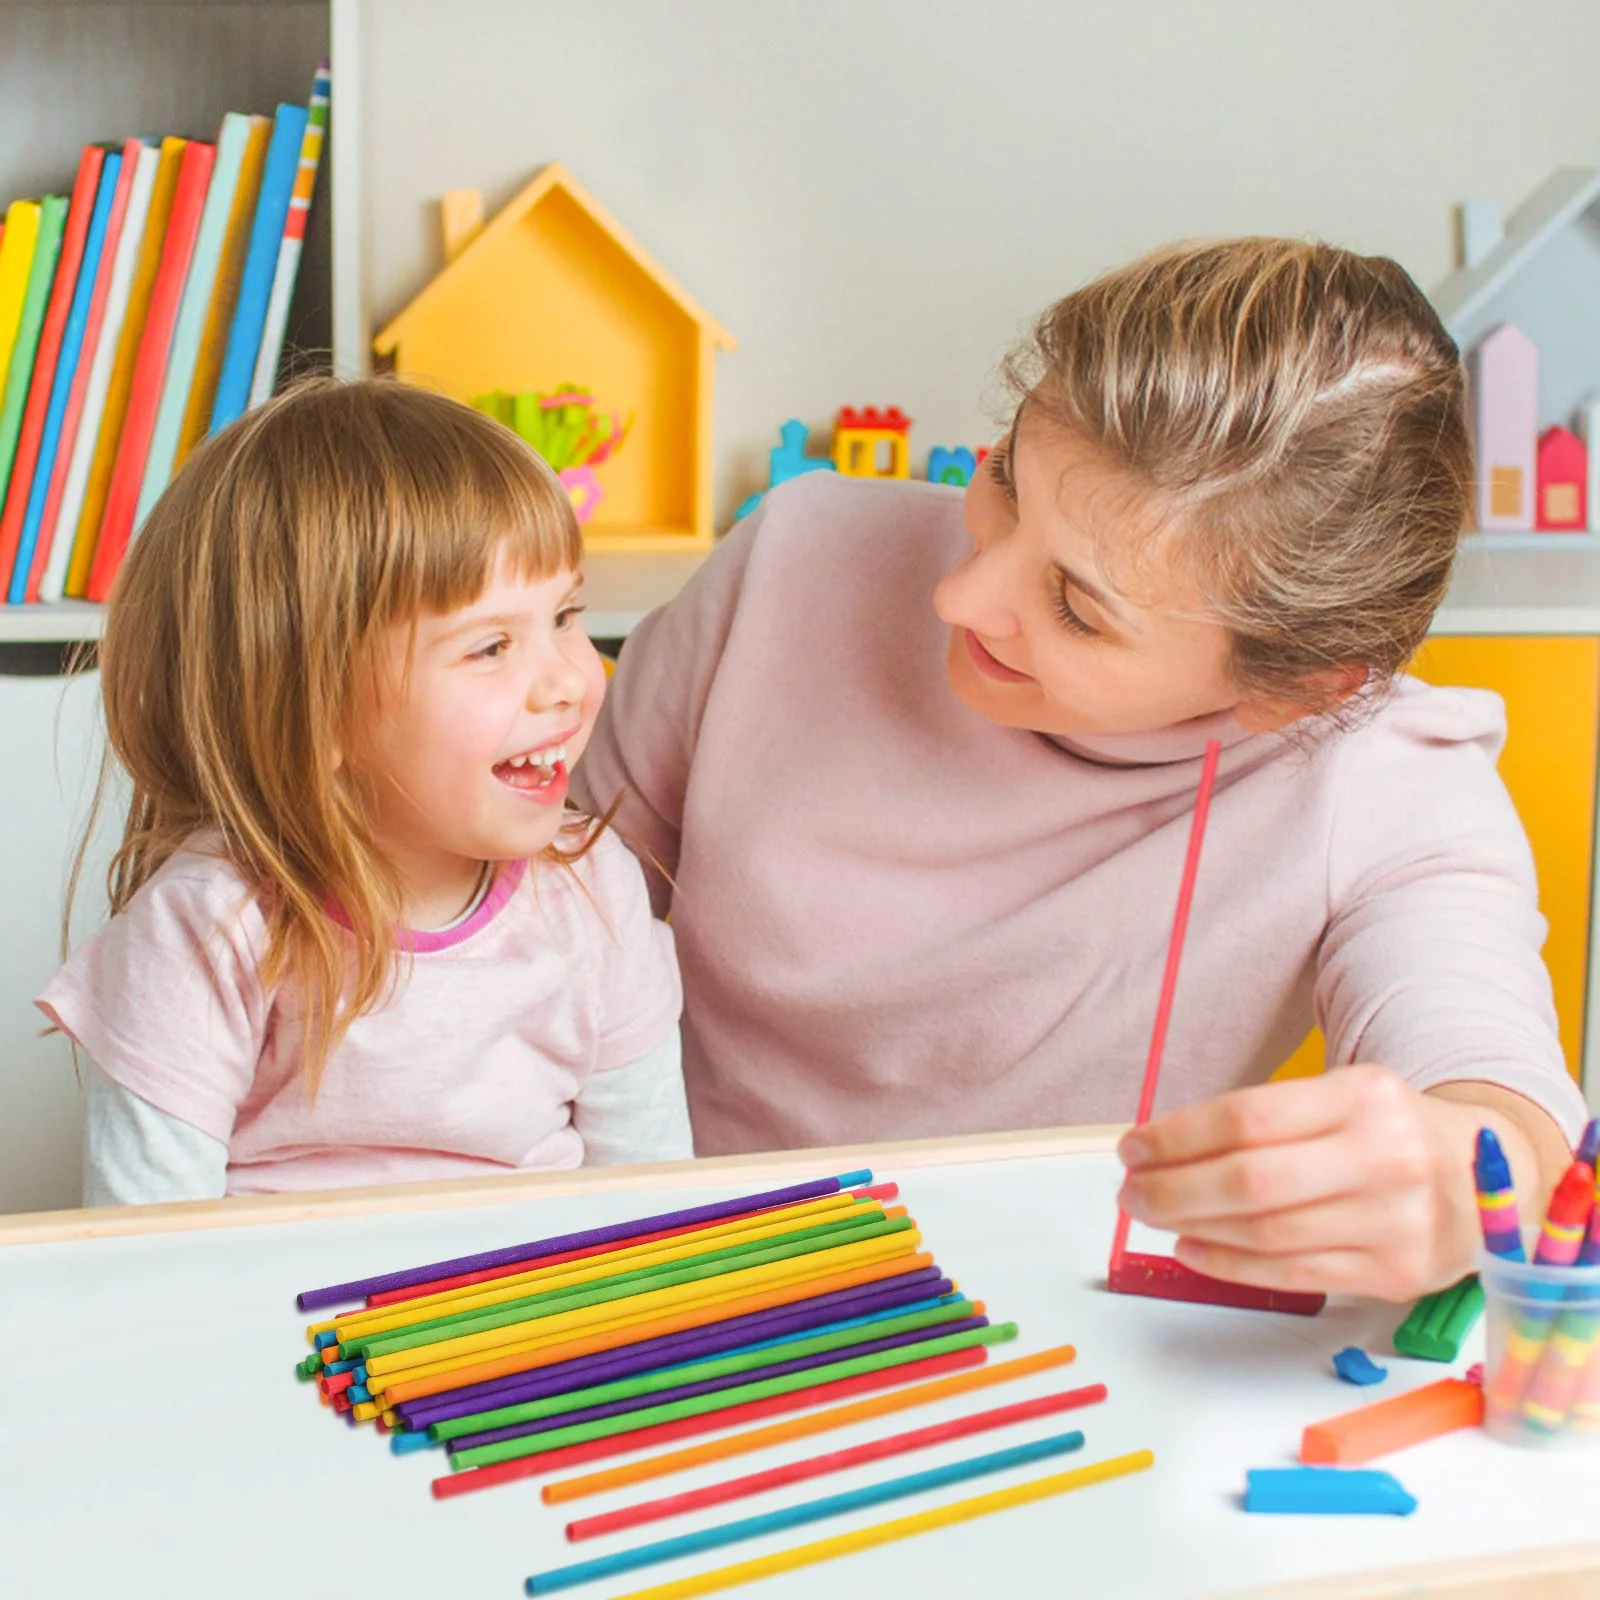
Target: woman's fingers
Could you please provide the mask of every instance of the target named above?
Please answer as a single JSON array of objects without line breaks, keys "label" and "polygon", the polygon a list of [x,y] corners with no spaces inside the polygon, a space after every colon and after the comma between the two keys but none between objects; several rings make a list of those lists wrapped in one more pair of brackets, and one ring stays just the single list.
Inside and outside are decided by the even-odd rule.
[{"label": "woman's fingers", "polygon": [[1425,1234],[1432,1220],[1421,1197],[1408,1194],[1395,1197],[1390,1203],[1376,1203],[1369,1194],[1353,1193],[1334,1200],[1261,1213],[1192,1219],[1175,1231],[1196,1245],[1241,1251],[1264,1257],[1351,1250],[1370,1253],[1393,1253],[1395,1239]]},{"label": "woman's fingers", "polygon": [[1209,1276],[1236,1283],[1288,1291],[1357,1294],[1401,1303],[1444,1286],[1420,1254],[1399,1256],[1354,1248],[1332,1248],[1318,1251],[1283,1254],[1259,1253],[1182,1237],[1174,1245],[1174,1255],[1183,1265]]},{"label": "woman's fingers", "polygon": [[1357,1068],[1309,1079],[1276,1082],[1232,1091],[1166,1114],[1122,1137],[1117,1154],[1131,1168],[1192,1162],[1236,1150],[1303,1140],[1332,1132],[1346,1121],[1350,1113],[1349,1084],[1340,1081]]},{"label": "woman's fingers", "polygon": [[1247,1218],[1330,1202],[1360,1190],[1363,1173],[1354,1169],[1341,1141],[1326,1138],[1240,1150],[1184,1164],[1132,1169],[1126,1176],[1118,1200],[1133,1218],[1149,1225],[1176,1232],[1201,1231],[1200,1224],[1214,1219]]}]

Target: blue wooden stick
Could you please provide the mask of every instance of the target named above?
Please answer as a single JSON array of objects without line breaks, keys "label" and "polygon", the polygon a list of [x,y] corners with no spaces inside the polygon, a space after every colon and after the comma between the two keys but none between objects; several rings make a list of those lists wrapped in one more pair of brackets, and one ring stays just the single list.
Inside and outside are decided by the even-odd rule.
[{"label": "blue wooden stick", "polygon": [[1075,1451],[1085,1443],[1082,1431],[1073,1431],[977,1457],[762,1514],[533,1575],[524,1581],[527,1595],[541,1595],[684,1556],[732,1544]]}]

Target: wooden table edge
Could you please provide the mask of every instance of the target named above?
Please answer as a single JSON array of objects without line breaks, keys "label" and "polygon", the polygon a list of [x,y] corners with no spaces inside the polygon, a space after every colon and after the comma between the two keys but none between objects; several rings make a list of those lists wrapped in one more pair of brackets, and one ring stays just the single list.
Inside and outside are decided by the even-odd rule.
[{"label": "wooden table edge", "polygon": [[1090,1125],[702,1158],[674,1163],[497,1174],[492,1176],[373,1187],[234,1197],[222,1200],[0,1215],[0,1246],[51,1243],[173,1231],[257,1225],[497,1203],[544,1196],[621,1192],[650,1188],[797,1181],[869,1167],[881,1181],[909,1168],[1109,1151],[1125,1125]]},{"label": "wooden table edge", "polygon": [[[706,1158],[674,1163],[505,1174],[490,1177],[132,1207],[0,1215],[0,1247],[204,1229],[273,1224],[434,1208],[483,1205],[536,1196],[616,1192],[672,1186],[778,1181],[871,1167],[879,1178],[892,1178],[897,1171],[922,1167],[1109,1152],[1125,1125],[1065,1127]],[[1540,1579],[1540,1600],[1584,1600],[1600,1591],[1600,1542],[1519,1550],[1497,1556],[1303,1580],[1236,1592],[1232,1600],[1456,1600],[1524,1600],[1529,1579]]]}]

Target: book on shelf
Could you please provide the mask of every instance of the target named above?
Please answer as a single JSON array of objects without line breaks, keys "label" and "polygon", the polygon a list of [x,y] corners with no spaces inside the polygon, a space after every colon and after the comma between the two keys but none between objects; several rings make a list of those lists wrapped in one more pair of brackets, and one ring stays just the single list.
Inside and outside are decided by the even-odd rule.
[{"label": "book on shelf", "polygon": [[145,225],[134,264],[127,305],[107,387],[106,399],[67,570],[65,593],[68,598],[86,598],[88,579],[126,416],[133,379],[177,185],[186,139],[170,135],[160,142]]},{"label": "book on shelf", "polygon": [[135,138],[124,145],[121,182],[126,191],[119,211],[114,201],[101,267],[102,283],[97,285],[79,373],[81,401],[60,499],[53,518],[48,511],[43,538],[49,547],[36,586],[30,582],[28,598],[54,603],[64,597],[68,569],[85,500],[89,476],[105,414],[112,371],[130,301],[134,271],[148,217],[159,153],[153,143]]},{"label": "book on shelf", "polygon": [[[38,475],[48,481],[53,445],[59,429],[59,415],[52,403],[58,360],[69,343],[69,319],[73,311],[78,276],[89,234],[93,205],[106,152],[101,146],[89,146],[83,151],[66,215],[60,250],[36,354],[11,475],[0,520],[0,591],[9,595],[9,581],[18,560],[26,525],[36,530],[38,516],[42,515],[42,494],[36,502],[33,492]],[[32,548],[31,536],[23,560],[23,571]]]},{"label": "book on shelf", "polygon": [[250,386],[264,329],[267,307],[309,115],[307,107],[280,103],[277,110],[235,313],[230,330],[211,420],[211,431],[218,431],[242,415],[250,401]]},{"label": "book on shelf", "polygon": [[3,392],[6,374],[19,328],[33,254],[38,235],[40,208],[37,201],[18,199],[7,208],[4,232],[0,239],[0,392]]},{"label": "book on shelf", "polygon": [[289,311],[326,132],[330,94],[328,62],[322,62],[315,77],[297,167],[277,257],[249,394],[249,404],[253,406],[269,398],[274,389],[283,347]]},{"label": "book on shelf", "polygon": [[54,541],[84,411],[89,380],[109,294],[111,276],[136,164],[137,146],[107,155],[101,177],[73,309],[85,305],[79,348],[73,361],[62,360],[52,400],[65,386],[66,392],[48,487],[26,572],[20,550],[12,592],[29,601],[40,599],[41,584]]},{"label": "book on shelf", "polygon": [[105,600],[130,543],[171,479],[200,440],[272,394],[327,127],[329,80],[325,61],[316,74],[309,105],[280,104],[272,117],[230,111],[215,140],[141,137],[82,150],[72,196],[12,199],[0,218],[0,602]]},{"label": "book on shelf", "polygon": [[127,409],[87,587],[88,599],[104,601],[133,532],[138,498],[154,429],[184,283],[195,245],[205,194],[215,159],[216,145],[191,139],[183,151],[176,190],[132,380]]}]

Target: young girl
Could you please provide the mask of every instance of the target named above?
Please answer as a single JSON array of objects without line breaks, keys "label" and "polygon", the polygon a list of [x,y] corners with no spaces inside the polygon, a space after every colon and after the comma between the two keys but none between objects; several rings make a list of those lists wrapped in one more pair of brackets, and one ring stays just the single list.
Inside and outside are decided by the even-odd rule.
[{"label": "young girl", "polygon": [[680,993],[669,931],[651,916],[639,867],[616,837],[566,805],[568,771],[586,746],[606,687],[601,661],[580,626],[581,538],[567,498],[551,471],[506,429],[460,404],[401,384],[312,381],[267,404],[201,447],[153,511],[118,580],[100,654],[110,749],[133,783],[126,827],[110,871],[111,921],[58,972],[37,1003],[89,1057],[85,1203],[144,1202],[689,1156],[677,1036]]},{"label": "young girl", "polygon": [[[1424,298],[1396,264],[1297,241],[1245,240],[1166,252],[1110,274],[1051,307],[1009,368],[1019,403],[1002,440],[966,493],[813,474],[781,488],[629,642],[582,777],[591,805],[624,796],[617,827],[651,861],[658,908],[671,906],[686,990],[686,1080],[702,1153],[1130,1119],[1138,1097],[1203,749],[1212,736],[1225,746],[1164,1060],[1160,1118],[1121,1145],[1131,1212],[1178,1235],[1181,1259],[1243,1282],[1409,1296],[1468,1271],[1477,1230],[1468,1162],[1479,1125],[1501,1132],[1528,1203],[1555,1174],[1584,1113],[1558,1044],[1530,851],[1494,766],[1505,722],[1493,695],[1428,688],[1402,675],[1443,596],[1470,502],[1470,457],[1459,355]],[[1266,1082],[1316,1023],[1339,1070],[1308,1082]]]}]

